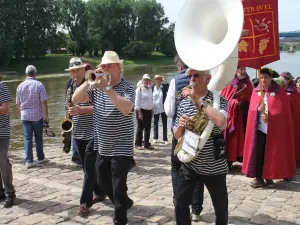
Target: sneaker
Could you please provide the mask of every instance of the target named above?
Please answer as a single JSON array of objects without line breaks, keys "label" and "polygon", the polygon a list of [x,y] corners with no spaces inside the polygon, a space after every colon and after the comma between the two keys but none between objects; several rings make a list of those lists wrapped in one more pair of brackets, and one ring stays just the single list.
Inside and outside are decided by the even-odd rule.
[{"label": "sneaker", "polygon": [[157,143],[159,141],[157,139],[153,139],[153,143]]},{"label": "sneaker", "polygon": [[11,208],[14,204],[14,203],[16,196],[15,195],[13,196],[8,196],[5,201],[4,206],[6,208]]},{"label": "sneaker", "polygon": [[168,145],[168,141],[164,141],[164,145]]},{"label": "sneaker", "polygon": [[28,169],[34,167],[34,164],[30,162],[26,162],[26,168]]},{"label": "sneaker", "polygon": [[200,213],[199,215],[195,214],[192,214],[192,221],[196,222],[200,221]]},{"label": "sneaker", "polygon": [[266,180],[266,184],[268,188],[275,188],[275,184],[274,184],[273,180]]},{"label": "sneaker", "polygon": [[257,188],[262,187],[264,184],[264,180],[259,178],[257,178],[253,181],[252,181],[250,185],[252,186],[250,187]]},{"label": "sneaker", "polygon": [[35,163],[40,164],[41,164],[45,163],[49,161],[47,158],[43,158],[45,159],[39,160]]}]

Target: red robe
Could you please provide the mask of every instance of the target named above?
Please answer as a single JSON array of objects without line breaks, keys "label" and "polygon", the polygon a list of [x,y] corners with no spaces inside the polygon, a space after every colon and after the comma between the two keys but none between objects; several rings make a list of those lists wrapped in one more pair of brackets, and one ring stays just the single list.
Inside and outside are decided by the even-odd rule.
[{"label": "red robe", "polygon": [[291,82],[286,90],[286,92],[289,98],[291,106],[292,112],[292,116],[294,128],[295,148],[296,165],[299,166],[300,166],[300,94],[297,90],[294,82]]},{"label": "red robe", "polygon": [[[232,82],[228,85],[221,91],[221,95],[228,101],[227,107],[228,117],[227,127],[224,132],[226,140],[226,150],[227,160],[231,162],[235,162],[238,157],[243,157],[244,147],[245,129],[247,117],[247,113],[253,88],[252,84],[248,76],[240,81],[236,76]],[[243,107],[243,112],[241,107],[241,106]],[[238,92],[238,87],[240,87]]]},{"label": "red robe", "polygon": [[[296,173],[296,169],[294,145],[294,135],[293,131],[294,129],[292,117],[292,113],[288,97],[283,89],[277,85],[274,81],[271,87],[267,92],[268,112],[268,126],[267,130],[264,163],[263,174],[262,179],[283,179],[292,177]],[[242,168],[242,172],[249,177],[256,177],[257,146],[258,116],[258,108],[262,99],[259,95],[259,85],[253,92],[251,98],[249,110],[245,141],[244,150],[244,159]]]}]

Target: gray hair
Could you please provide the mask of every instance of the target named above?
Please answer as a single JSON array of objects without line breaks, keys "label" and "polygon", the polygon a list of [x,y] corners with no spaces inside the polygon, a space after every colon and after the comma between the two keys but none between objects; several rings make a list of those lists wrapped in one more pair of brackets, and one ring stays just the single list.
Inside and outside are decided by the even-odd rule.
[{"label": "gray hair", "polygon": [[28,65],[26,68],[25,73],[26,74],[31,77],[35,76],[37,73],[36,67],[32,65]]}]

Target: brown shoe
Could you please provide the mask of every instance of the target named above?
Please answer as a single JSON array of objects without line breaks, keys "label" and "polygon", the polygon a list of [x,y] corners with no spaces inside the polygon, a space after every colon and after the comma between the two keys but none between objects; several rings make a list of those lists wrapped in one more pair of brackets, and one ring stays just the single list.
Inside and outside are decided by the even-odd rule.
[{"label": "brown shoe", "polygon": [[89,213],[89,208],[86,204],[82,204],[79,209],[78,212],[77,212],[79,216],[84,217],[88,215]]},{"label": "brown shoe", "polygon": [[107,196],[105,195],[103,196],[94,196],[93,199],[93,204],[95,204],[101,202],[105,200]]}]

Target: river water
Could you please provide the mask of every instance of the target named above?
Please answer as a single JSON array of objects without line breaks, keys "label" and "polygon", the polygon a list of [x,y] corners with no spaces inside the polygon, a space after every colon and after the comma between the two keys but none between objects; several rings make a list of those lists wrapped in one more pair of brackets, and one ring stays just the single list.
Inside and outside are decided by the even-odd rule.
[{"label": "river water", "polygon": [[[65,89],[66,83],[69,77],[68,75],[60,75],[62,76],[50,77],[41,77],[37,78],[45,85],[47,91],[49,108],[50,126],[56,135],[54,138],[44,136],[44,145],[47,146],[59,145],[61,141],[60,132],[60,122],[64,117],[64,111]],[[10,150],[20,150],[24,149],[23,144],[23,130],[20,119],[19,113],[15,104],[16,87],[21,83],[23,78],[18,77],[18,79],[11,80],[7,80],[6,83],[13,97],[13,100],[10,104],[11,126],[11,145]],[[170,81],[176,70],[175,66],[166,66],[144,65],[146,66],[130,67],[125,68],[125,78],[136,84],[145,72],[152,75],[159,74],[164,75],[167,81]],[[295,77],[300,76],[300,67],[298,66],[300,62],[300,51],[295,53],[281,53],[281,60],[273,63],[268,66],[279,72],[289,71]],[[252,79],[256,77],[256,71],[249,68],[248,72]]]}]

